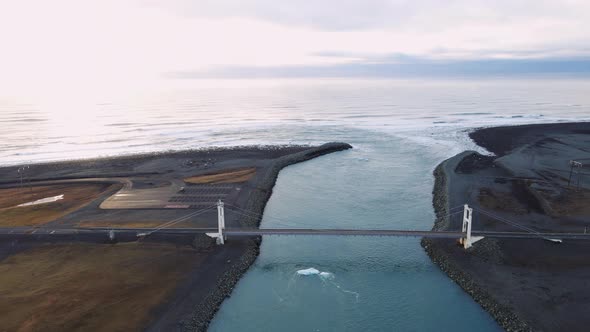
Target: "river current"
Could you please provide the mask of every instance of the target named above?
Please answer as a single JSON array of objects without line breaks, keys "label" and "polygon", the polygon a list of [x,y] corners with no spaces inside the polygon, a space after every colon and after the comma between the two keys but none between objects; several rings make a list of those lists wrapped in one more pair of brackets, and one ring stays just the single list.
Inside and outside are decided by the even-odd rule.
[{"label": "river current", "polygon": [[[467,136],[466,131],[479,126],[546,122],[590,120],[590,81],[561,79],[480,80],[329,80],[185,81],[134,91],[65,97],[42,95],[0,95],[0,164],[4,165],[143,152],[219,146],[264,144],[316,144],[332,141],[351,143],[354,148],[288,167],[281,172],[265,211],[261,227],[431,229],[434,217],[432,203],[433,169],[440,161],[466,149],[477,149]],[[432,263],[414,238],[320,237],[269,237],[263,239],[260,256],[224,303],[210,326],[210,331],[439,331],[443,330],[466,331],[498,331],[499,327],[490,316]]]}]

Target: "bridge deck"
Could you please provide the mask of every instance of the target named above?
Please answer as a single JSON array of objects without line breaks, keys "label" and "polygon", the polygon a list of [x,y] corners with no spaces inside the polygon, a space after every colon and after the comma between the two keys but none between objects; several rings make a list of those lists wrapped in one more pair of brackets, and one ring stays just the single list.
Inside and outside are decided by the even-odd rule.
[{"label": "bridge deck", "polygon": [[[464,233],[457,231],[433,231],[411,230],[373,230],[351,229],[264,229],[242,228],[231,228],[225,230],[224,234],[229,237],[242,236],[276,235],[295,236],[385,236],[408,237],[445,238],[460,238],[464,236]],[[72,228],[40,227],[2,227],[0,230],[0,235],[21,234],[97,234],[110,232],[111,228]],[[537,238],[590,240],[590,234],[578,233],[539,233],[515,232],[473,231],[471,236],[481,236],[493,238],[513,238],[518,239]],[[154,232],[169,234],[196,234],[213,233],[217,232],[217,228],[171,228],[167,229],[145,228],[115,228],[113,232],[128,234],[147,234]]]}]

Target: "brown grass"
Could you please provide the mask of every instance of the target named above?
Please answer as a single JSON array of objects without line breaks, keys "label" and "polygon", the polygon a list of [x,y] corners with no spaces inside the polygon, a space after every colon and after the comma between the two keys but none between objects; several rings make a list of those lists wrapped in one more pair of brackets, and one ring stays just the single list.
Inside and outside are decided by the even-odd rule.
[{"label": "brown grass", "polygon": [[590,216],[590,191],[583,189],[568,189],[563,192],[561,196],[557,198],[553,198],[543,192],[539,192],[549,205],[554,215],[559,216]]},{"label": "brown grass", "polygon": [[518,214],[523,214],[527,212],[527,211],[523,206],[519,204],[512,194],[498,191],[494,191],[489,188],[481,188],[478,196],[478,200],[481,206],[489,210],[504,211],[509,211]]},{"label": "brown grass", "polygon": [[[86,205],[97,198],[104,192],[120,185],[98,184],[70,184],[66,185],[44,186],[33,187],[32,193],[28,188],[23,189],[19,188],[4,189],[0,189],[0,212],[2,216],[0,219],[0,226],[30,226],[43,224],[54,220],[70,213]],[[55,202],[22,207],[17,207],[18,204],[29,202],[44,198],[56,196],[64,193],[64,199]]]},{"label": "brown grass", "polygon": [[177,284],[191,267],[202,259],[201,255],[190,249],[163,245],[128,243],[113,245],[97,245],[83,244],[49,245],[29,250],[9,257],[0,262],[0,331],[134,331],[141,330],[150,318],[150,310],[167,299]]},{"label": "brown grass", "polygon": [[183,180],[187,183],[196,184],[207,184],[230,183],[238,183],[245,182],[249,180],[254,176],[256,172],[256,168],[247,168],[243,169],[226,170],[218,172],[207,174],[186,178]]}]

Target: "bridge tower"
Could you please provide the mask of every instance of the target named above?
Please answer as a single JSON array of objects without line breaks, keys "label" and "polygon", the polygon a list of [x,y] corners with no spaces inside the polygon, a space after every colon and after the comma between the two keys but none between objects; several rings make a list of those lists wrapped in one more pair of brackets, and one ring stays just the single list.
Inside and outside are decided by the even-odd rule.
[{"label": "bridge tower", "polygon": [[218,232],[216,233],[206,233],[207,236],[211,237],[216,239],[216,243],[219,245],[223,245],[225,242],[225,237],[224,233],[225,227],[224,204],[221,200],[220,200],[219,199],[217,203],[218,219]]},{"label": "bridge tower", "polygon": [[466,249],[470,248],[474,243],[484,238],[483,236],[471,236],[472,226],[472,217],[473,209],[466,204],[464,206],[463,216],[462,231],[465,235],[465,237],[461,238],[460,242],[464,247]]}]

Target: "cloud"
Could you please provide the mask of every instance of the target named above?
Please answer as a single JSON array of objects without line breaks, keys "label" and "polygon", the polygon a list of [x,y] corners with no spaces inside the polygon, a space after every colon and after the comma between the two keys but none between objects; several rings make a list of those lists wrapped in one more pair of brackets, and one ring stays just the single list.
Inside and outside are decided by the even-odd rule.
[{"label": "cloud", "polygon": [[394,23],[400,23],[413,15],[415,8],[409,1],[363,0],[325,0],[321,1],[311,0],[287,1],[259,0],[250,1],[230,0],[197,1],[183,0],[161,1],[157,0],[145,0],[144,5],[163,8],[184,16],[195,17],[220,18],[237,17],[248,17],[285,25],[305,26],[333,31],[366,29],[386,25],[390,26]]},{"label": "cloud", "polygon": [[422,77],[517,77],[521,76],[534,77],[562,76],[573,77],[590,77],[590,58],[540,59],[499,59],[477,60],[433,60],[422,58],[415,58],[407,56],[400,62],[369,62],[363,61],[334,65],[298,66],[278,66],[256,67],[240,66],[210,69],[199,71],[168,72],[165,77],[181,79],[224,78],[271,78],[286,77],[290,78],[319,77],[327,78],[332,77],[395,78]]},{"label": "cloud", "polygon": [[[343,52],[372,53],[377,56],[389,53],[405,53],[421,56],[444,57],[476,57],[482,54],[499,58],[520,57],[529,51],[537,56],[574,56],[587,55],[590,44],[590,2],[570,0],[562,1],[530,0],[519,1],[501,0],[492,1],[482,0],[417,1],[401,0],[310,0],[288,1],[260,0],[218,0],[204,1],[182,0],[144,0],[143,4],[163,9],[185,17],[222,19],[227,18],[246,18],[293,28],[308,29],[309,35],[305,37],[311,42],[331,34],[335,39],[347,38],[349,42],[340,44],[329,40],[322,43],[324,49],[317,49],[316,53]],[[503,52],[494,53],[495,49]]]},{"label": "cloud", "polygon": [[287,75],[298,67],[303,73],[322,67],[326,71],[377,71],[374,66],[461,61],[465,63],[496,60],[573,59],[590,56],[590,1],[515,1],[451,0],[447,1],[365,0],[310,0],[288,1],[264,0],[46,0],[0,1],[0,38],[2,45],[0,56],[0,89],[20,84],[25,87],[35,84],[50,86],[66,83],[71,86],[110,86],[124,82],[138,84],[165,73],[201,72],[219,68],[248,68],[263,72],[281,67]]},{"label": "cloud", "polygon": [[389,28],[418,31],[437,31],[455,28],[459,26],[500,25],[540,21],[554,22],[563,21],[569,23],[585,25],[589,17],[590,3],[582,0],[549,1],[545,0],[523,0],[519,1],[501,0],[492,1],[484,0],[450,0],[446,1],[432,0],[324,0],[320,1],[314,0],[282,1],[267,0],[141,0],[142,5],[165,9],[183,16],[201,18],[224,18],[247,17],[285,25],[310,26],[319,30],[336,31],[344,30],[385,29]]}]

